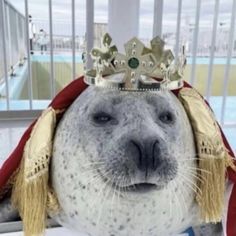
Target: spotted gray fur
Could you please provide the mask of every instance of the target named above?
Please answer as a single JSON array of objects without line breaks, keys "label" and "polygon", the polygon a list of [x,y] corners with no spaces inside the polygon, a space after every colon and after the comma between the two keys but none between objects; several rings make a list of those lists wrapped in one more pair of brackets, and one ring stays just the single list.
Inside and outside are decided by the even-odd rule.
[{"label": "spotted gray fur", "polygon": [[[86,232],[94,236],[110,236],[145,235],[151,236],[168,235],[181,232],[190,226],[200,223],[198,209],[195,204],[193,188],[190,183],[195,183],[194,170],[196,166],[194,141],[191,127],[183,107],[175,96],[169,92],[129,92],[108,90],[90,87],[81,95],[68,110],[59,124],[55,137],[52,167],[52,177],[53,185],[58,196],[62,210],[56,219],[62,224],[81,232]],[[157,139],[159,150],[154,155],[158,156],[161,167],[145,175],[137,167],[137,148],[130,144],[130,140],[135,140],[140,143],[152,138]],[[145,182],[156,184],[158,188],[148,191],[135,191],[126,187],[132,185]],[[96,114],[108,114],[112,117],[109,121],[102,124],[96,122]],[[165,123],[160,119],[161,114],[169,111],[172,115],[172,121]]]},{"label": "spotted gray fur", "polygon": [[[210,225],[199,227],[202,223],[199,216],[199,212],[194,199],[195,170],[196,166],[194,140],[190,124],[182,106],[176,97],[170,92],[122,92],[90,87],[82,93],[68,110],[59,124],[55,136],[51,169],[51,179],[61,206],[61,211],[55,218],[61,224],[78,232],[86,233],[90,236],[164,236],[178,234],[190,226],[197,226],[195,230],[196,236],[200,236],[207,232],[214,232],[215,236],[222,231],[218,226]],[[145,175],[141,168],[137,168],[137,159],[138,153],[137,148],[130,144],[130,140],[134,140],[140,144],[153,138],[158,140],[158,150],[155,149],[154,156],[158,157],[159,165],[155,170],[150,169]],[[0,223],[11,220],[15,217],[16,213],[10,205],[9,198],[0,204]],[[146,190],[130,189],[126,186],[146,182],[155,184],[157,188]],[[98,124],[94,118],[97,114],[102,112],[111,115],[112,119],[108,123]],[[163,122],[159,117],[166,112],[171,112],[173,119],[167,123]]]}]

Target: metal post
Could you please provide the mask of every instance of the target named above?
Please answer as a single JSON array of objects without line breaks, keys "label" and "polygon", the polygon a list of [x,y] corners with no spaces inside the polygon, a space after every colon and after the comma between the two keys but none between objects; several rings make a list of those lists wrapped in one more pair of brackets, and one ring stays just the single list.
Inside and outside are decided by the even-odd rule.
[{"label": "metal post", "polygon": [[153,25],[153,37],[160,36],[158,37],[162,37],[162,27],[163,11],[163,0],[154,0],[154,8]]},{"label": "metal post", "polygon": [[50,73],[51,89],[51,98],[53,98],[55,94],[56,91],[55,86],[55,80],[54,69],[54,65],[53,48],[53,32],[52,15],[52,0],[49,0],[49,23],[50,39]]},{"label": "metal post", "polygon": [[91,68],[93,63],[92,64],[92,60],[90,56],[91,55],[89,55],[93,47],[94,43],[94,0],[86,0],[86,51],[87,55],[86,66],[87,68]]},{"label": "metal post", "polygon": [[7,27],[6,27],[8,35],[8,40],[9,44],[8,42],[9,59],[10,59],[9,62],[10,67],[13,66],[14,62],[13,64],[13,57],[12,53],[13,55],[12,44],[11,30],[10,17],[10,8],[9,5],[6,9],[6,13],[5,11],[6,14],[5,14],[7,22]]},{"label": "metal post", "polygon": [[7,110],[11,109],[10,108],[9,90],[8,76],[7,61],[6,43],[6,30],[5,13],[5,0],[0,0],[0,8],[1,12],[0,12],[2,33],[2,52],[3,56],[4,70],[4,75],[6,87],[6,96]]},{"label": "metal post", "polygon": [[30,54],[29,37],[29,24],[28,15],[29,17],[28,8],[28,0],[25,0],[25,25],[26,39],[27,53],[28,73],[28,90],[29,102],[30,110],[32,110],[33,106],[32,101],[33,97],[32,86],[32,79],[31,62]]},{"label": "metal post", "polygon": [[227,61],[225,69],[224,77],[223,92],[223,97],[221,113],[221,125],[224,125],[225,111],[226,106],[227,92],[228,88],[230,71],[231,65],[231,60],[233,48],[235,31],[236,10],[236,0],[233,0],[233,4],[232,9],[231,16],[230,31],[228,41],[228,48],[227,57]]},{"label": "metal post", "polygon": [[71,7],[72,15],[72,79],[73,81],[76,77],[76,64],[75,49],[75,0],[72,0],[71,4],[72,8]]},{"label": "metal post", "polygon": [[[19,55],[20,49],[20,44],[19,40],[20,36],[19,38],[20,34],[19,33],[19,28],[20,16],[19,15],[15,13],[16,23],[16,36],[17,44],[16,42],[17,46],[17,52]],[[18,60],[20,59],[19,57]]]},{"label": "metal post", "polygon": [[178,0],[178,10],[177,21],[176,36],[175,54],[175,58],[177,59],[178,58],[179,50],[180,33],[181,19],[182,4],[182,0]]},{"label": "metal post", "polygon": [[215,3],[214,17],[213,22],[212,36],[211,43],[210,61],[208,72],[207,88],[206,93],[206,98],[209,102],[210,94],[211,96],[212,80],[212,76],[213,66],[215,51],[216,36],[217,30],[218,21],[219,9],[219,5],[220,1],[218,0],[216,0]]},{"label": "metal post", "polygon": [[194,85],[196,77],[196,64],[197,50],[198,42],[199,24],[200,15],[201,5],[201,0],[197,0],[196,14],[195,19],[195,27],[193,37],[192,54],[192,67],[190,80],[190,84],[193,85]]},{"label": "metal post", "polygon": [[109,0],[109,11],[108,30],[109,34],[113,37],[113,41],[121,52],[124,51],[124,43],[125,43],[133,37],[138,36],[139,30],[139,18],[140,1],[138,0],[118,0],[120,1],[114,0]]}]

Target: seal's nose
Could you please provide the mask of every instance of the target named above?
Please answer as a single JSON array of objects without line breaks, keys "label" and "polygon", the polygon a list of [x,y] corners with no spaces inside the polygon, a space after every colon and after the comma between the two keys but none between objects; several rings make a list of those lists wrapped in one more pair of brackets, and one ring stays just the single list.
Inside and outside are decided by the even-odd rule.
[{"label": "seal's nose", "polygon": [[134,161],[140,171],[145,172],[145,176],[147,177],[149,171],[154,171],[161,166],[162,162],[160,155],[161,150],[160,147],[160,143],[159,139],[155,138],[148,138],[144,140],[143,141],[135,139],[130,139],[129,144],[135,152],[133,155]]}]

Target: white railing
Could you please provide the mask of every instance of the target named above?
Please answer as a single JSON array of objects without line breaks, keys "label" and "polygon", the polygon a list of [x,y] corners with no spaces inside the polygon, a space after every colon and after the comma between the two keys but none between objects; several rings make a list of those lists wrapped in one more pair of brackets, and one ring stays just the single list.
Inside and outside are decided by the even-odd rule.
[{"label": "white railing", "polygon": [[230,25],[230,31],[228,41],[228,45],[227,60],[225,72],[224,78],[225,80],[223,86],[223,102],[221,112],[221,123],[224,124],[225,114],[226,100],[227,96],[227,92],[229,80],[229,76],[231,63],[232,53],[234,45],[235,39],[235,29],[236,11],[236,0],[233,1],[233,2]]},{"label": "white railing", "polygon": [[26,45],[24,26],[24,21],[25,17],[21,14],[11,5],[7,4],[2,0],[0,3],[0,35],[2,36],[0,40],[0,47],[2,52],[0,56],[0,68],[0,85],[5,83],[5,94],[7,106],[7,109],[10,109],[9,94],[9,90],[8,75],[14,75],[14,69],[18,63],[23,61],[25,57]]},{"label": "white railing", "polygon": [[[0,35],[3,36],[4,34],[4,40],[2,36],[2,40],[1,38],[0,43],[1,52],[3,47],[6,49],[7,53],[8,64],[6,66],[7,70],[10,71],[10,69],[16,65],[19,61],[24,59],[26,50],[25,29],[24,31],[25,22],[24,24],[25,18],[25,17],[15,9],[12,5],[8,4],[5,4],[5,8],[3,10],[1,7],[0,20],[1,24],[0,31]],[[4,73],[4,67],[3,63],[4,61],[2,58],[0,61],[0,79],[3,77]]]},{"label": "white railing", "polygon": [[[227,126],[236,126],[236,121],[228,123],[225,120],[227,93],[229,85],[232,56],[236,57],[235,23],[236,17],[236,0],[232,0],[231,16],[229,29],[223,30],[219,25],[220,0],[214,1],[214,12],[212,22],[208,27],[207,32],[211,32],[211,38],[206,45],[202,45],[200,40],[206,29],[200,25],[201,15],[201,11],[204,6],[203,0],[195,0],[196,6],[194,21],[183,26],[183,19],[182,15],[185,3],[181,0],[177,0],[175,32],[166,32],[166,26],[163,19],[165,15],[164,8],[165,0],[153,0],[153,17],[152,26],[153,36],[163,36],[167,42],[170,41],[171,46],[175,54],[179,54],[181,47],[184,42],[183,38],[188,41],[190,46],[187,50],[187,55],[191,57],[190,82],[194,86],[197,81],[196,74],[198,69],[197,64],[199,56],[208,56],[208,60],[209,58],[205,94],[208,101],[212,98],[213,73],[216,57],[220,56],[225,58],[224,77],[223,89],[221,94],[222,98],[221,114],[219,119],[222,125]],[[6,92],[6,110],[11,111],[9,91],[9,71],[10,65],[16,64],[19,59],[20,51],[27,59],[27,68],[28,72],[27,85],[29,100],[29,110],[36,109],[33,107],[32,64],[32,59],[30,55],[29,37],[28,18],[20,14],[17,15],[16,9],[5,0],[0,0],[0,23],[1,33],[0,44],[3,53],[0,59],[0,78],[4,77],[4,84]],[[55,54],[59,51],[62,53],[70,53],[71,57],[71,79],[76,78],[76,65],[77,67],[76,56],[77,52],[86,49],[87,53],[93,48],[95,35],[94,32],[94,0],[86,0],[86,19],[84,19],[86,26],[86,35],[76,36],[75,0],[70,0],[71,8],[65,9],[71,12],[71,21],[67,23],[67,27],[71,27],[71,35],[57,35],[54,33],[56,22],[53,18],[53,11],[52,0],[48,0],[49,21],[44,22],[39,19],[35,19],[35,23],[40,27],[48,29],[48,51],[50,58],[49,62],[50,84],[50,98],[53,98],[56,92],[55,63]],[[16,33],[11,35],[12,40],[8,39],[9,31],[9,27],[12,28],[13,19],[16,15],[20,19],[19,28]],[[227,35],[227,39],[224,39],[224,49],[221,42],[217,42],[217,38],[221,33],[223,38]],[[28,0],[24,0],[25,6],[25,16],[28,16]],[[183,27],[188,27],[187,33],[181,31]],[[87,60],[87,66],[91,67],[91,60]],[[120,3],[125,5],[126,0],[120,0]],[[39,49],[36,41],[34,46],[36,50]],[[132,4],[140,4],[140,1],[136,0]],[[5,50],[10,47],[10,64],[9,62],[9,50]],[[151,38],[143,38],[146,43]],[[21,36],[20,44],[16,39]],[[124,14],[129,14],[124,7]],[[139,21],[138,16],[137,19],[131,19],[137,22]],[[113,0],[109,2],[111,8]],[[144,1],[141,1],[142,5],[136,5],[142,7]],[[81,40],[87,42],[81,44]],[[235,91],[236,89],[236,80],[235,82]],[[118,21],[115,25],[119,25]],[[13,47],[16,43],[17,47]]]}]

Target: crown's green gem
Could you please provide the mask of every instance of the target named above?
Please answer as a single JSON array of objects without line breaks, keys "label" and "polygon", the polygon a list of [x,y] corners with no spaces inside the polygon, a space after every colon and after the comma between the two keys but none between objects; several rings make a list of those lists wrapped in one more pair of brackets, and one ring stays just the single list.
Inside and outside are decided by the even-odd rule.
[{"label": "crown's green gem", "polygon": [[128,64],[130,68],[135,69],[139,66],[139,60],[137,58],[133,57],[128,60]]}]

